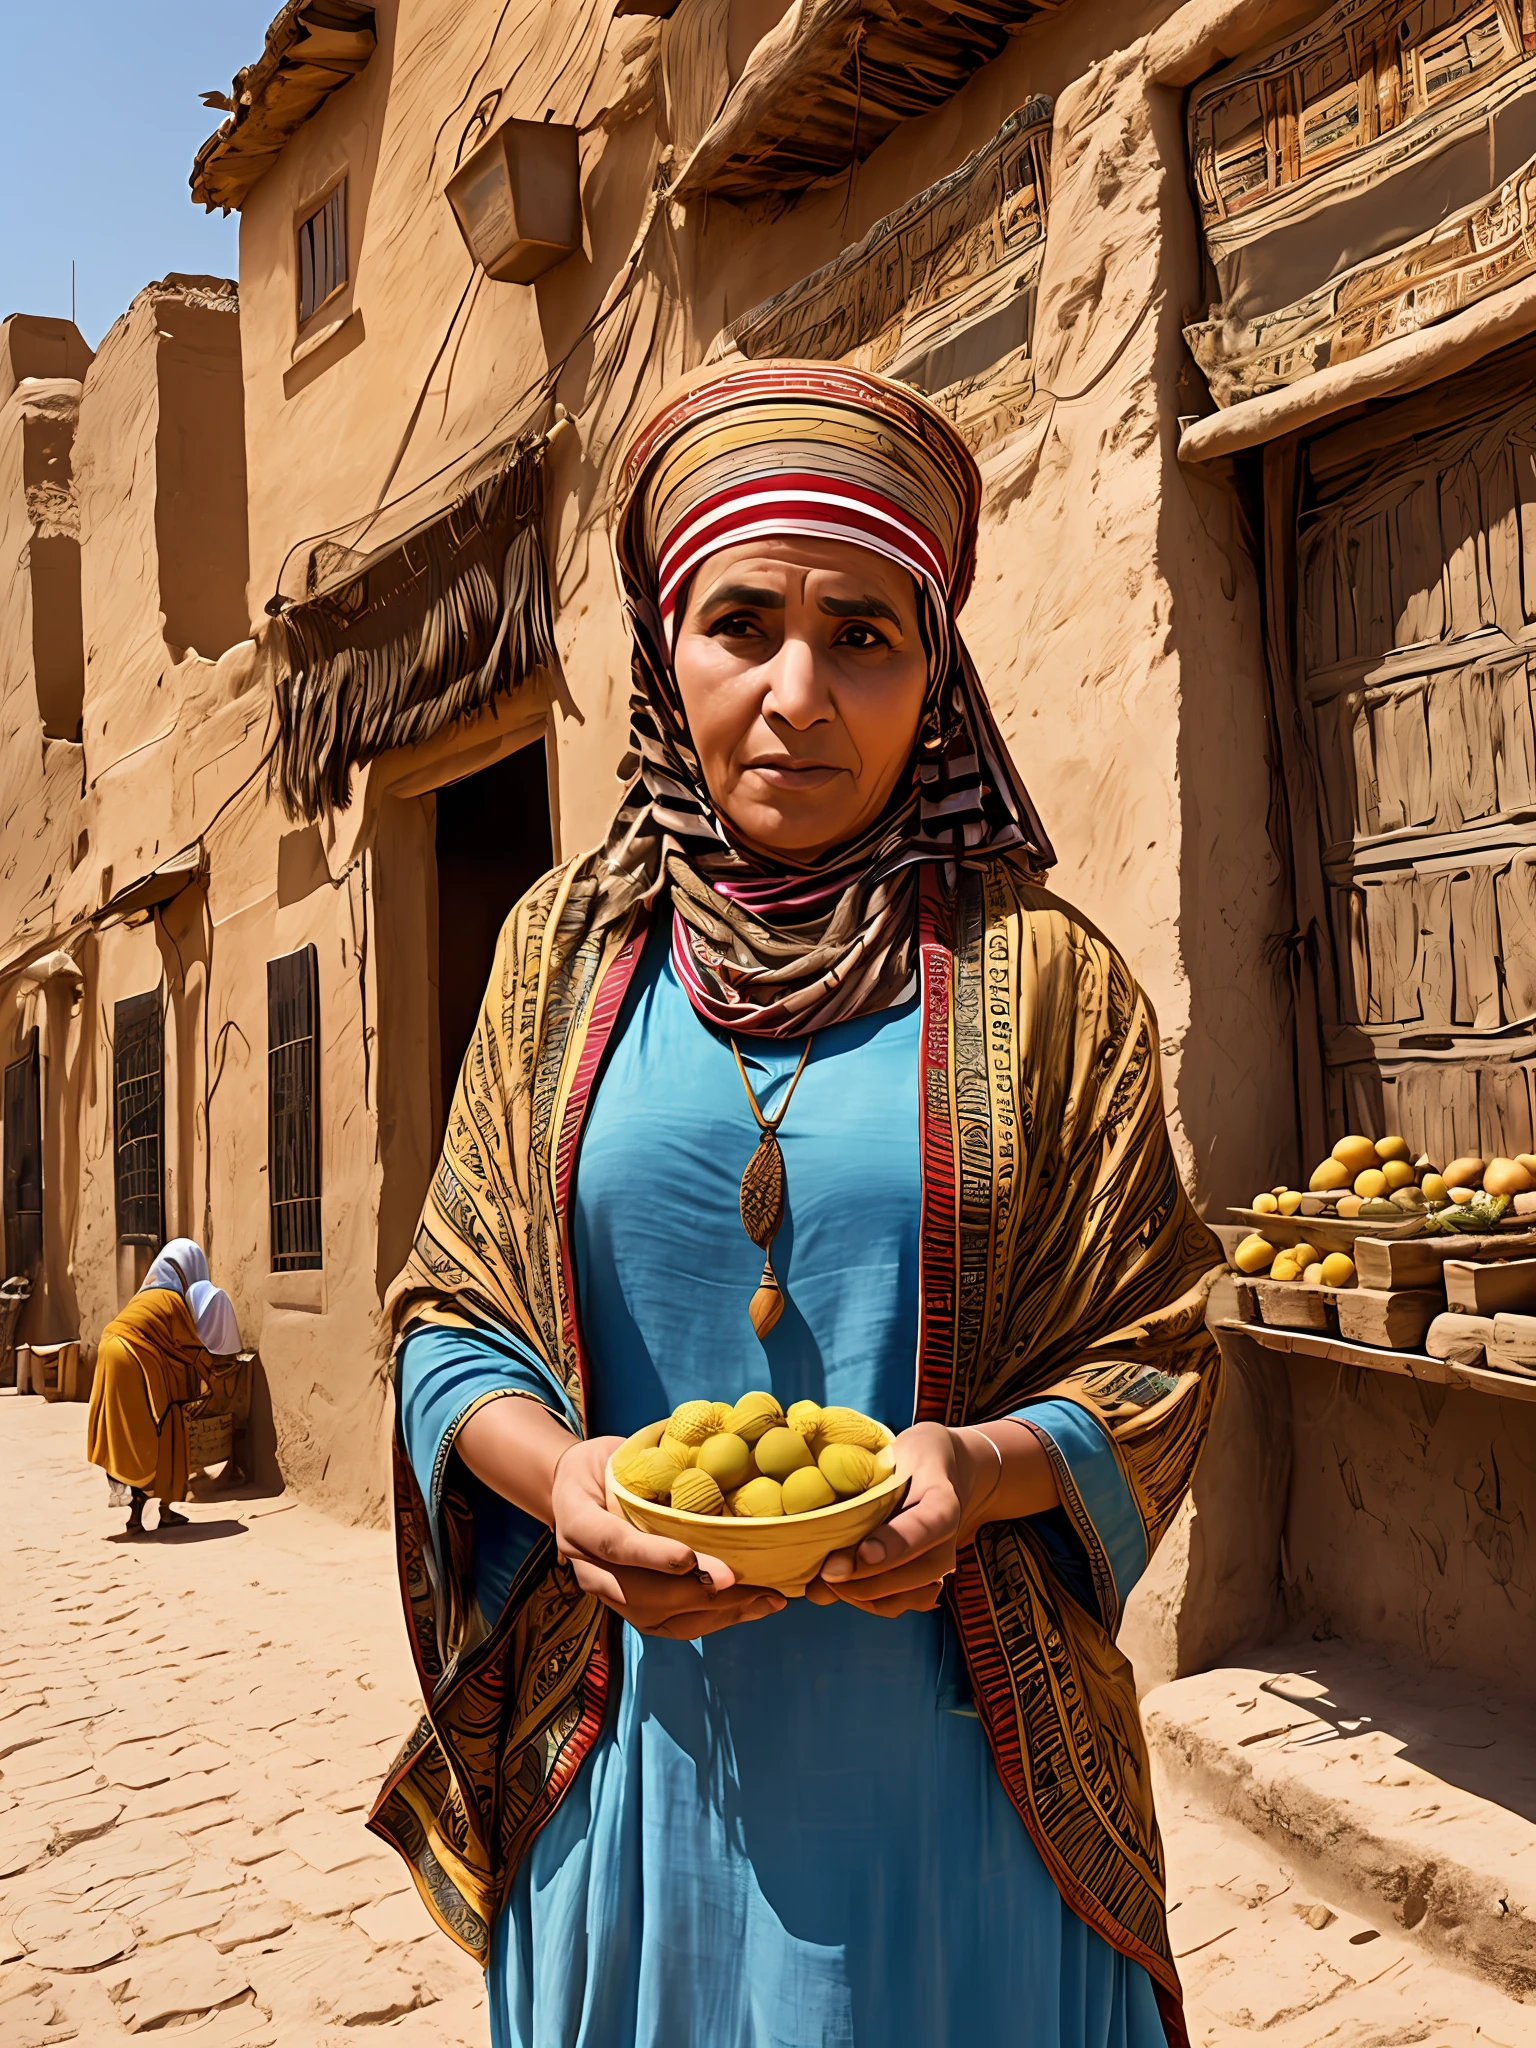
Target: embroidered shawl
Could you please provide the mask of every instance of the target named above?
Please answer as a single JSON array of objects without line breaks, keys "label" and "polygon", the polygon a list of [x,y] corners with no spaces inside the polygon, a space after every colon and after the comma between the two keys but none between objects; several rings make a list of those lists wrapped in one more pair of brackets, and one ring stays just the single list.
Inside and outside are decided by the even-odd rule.
[{"label": "embroidered shawl", "polygon": [[[1030,881],[1022,858],[1004,856],[945,883],[940,869],[923,868],[920,900],[922,1223],[916,1416],[955,1425],[996,1417],[1046,1393],[1080,1401],[1104,1423],[1144,1524],[1150,1555],[1188,1489],[1215,1397],[1220,1363],[1203,1312],[1218,1249],[1184,1195],[1166,1136],[1154,1015],[1109,943],[1064,903]],[[598,918],[600,854],[547,875],[510,916],[450,1114],[446,1142],[411,1257],[392,1295],[397,1330],[424,1319],[500,1325],[525,1338],[585,1414],[586,1367],[570,1258],[573,1170],[582,1124],[649,919],[642,905],[617,923]],[[470,1589],[472,1518],[456,1460],[448,1459],[437,1552],[426,1507],[397,1438],[395,1511],[402,1590],[426,1711],[386,1778],[369,1825],[400,1851],[438,1924],[482,1961],[514,1871],[597,1739],[615,1679],[614,1621],[543,1540],[522,1565],[501,1615],[482,1623]],[[1170,2043],[1186,2042],[1165,1917],[1163,1863],[1130,1667],[1115,1645],[1114,1579],[1090,1525],[1083,1528],[1105,1618],[1090,1616],[1061,1585],[1027,1522],[991,1524],[964,1553],[948,1594],[1000,1778],[1065,1899],[1088,1924],[1152,1975]]]}]

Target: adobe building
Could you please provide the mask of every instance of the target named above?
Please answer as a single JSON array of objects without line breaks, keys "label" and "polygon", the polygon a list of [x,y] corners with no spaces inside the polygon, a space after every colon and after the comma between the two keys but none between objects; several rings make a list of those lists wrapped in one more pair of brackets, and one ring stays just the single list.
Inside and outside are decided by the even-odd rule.
[{"label": "adobe building", "polygon": [[[7,1262],[34,1270],[33,1338],[95,1337],[165,1235],[200,1237],[262,1361],[268,1454],[292,1486],[354,1518],[384,1517],[390,1411],[381,1300],[406,1251],[501,917],[537,872],[599,838],[617,796],[630,678],[607,529],[617,455],[667,383],[701,361],[798,353],[880,368],[929,392],[972,442],[986,482],[978,582],[963,627],[1060,857],[1057,885],[1122,944],[1157,1005],[1173,1139],[1206,1215],[1302,1173],[1343,1130],[1397,1131],[1434,1156],[1531,1150],[1536,1023],[1536,747],[1528,669],[1536,634],[1536,240],[1536,19],[1511,0],[1163,0],[976,9],[945,0],[678,0],[441,6],[422,0],[289,0],[195,163],[193,196],[240,212],[240,285],[183,276],[146,287],[91,357],[67,324],[14,318],[4,328],[1,513],[12,576],[0,606],[0,979]],[[1197,1490],[1137,1596],[1123,1639],[1149,1684],[1299,1627],[1529,1693],[1536,1416],[1527,1385],[1276,1348],[1228,1330],[1230,1385]]]}]

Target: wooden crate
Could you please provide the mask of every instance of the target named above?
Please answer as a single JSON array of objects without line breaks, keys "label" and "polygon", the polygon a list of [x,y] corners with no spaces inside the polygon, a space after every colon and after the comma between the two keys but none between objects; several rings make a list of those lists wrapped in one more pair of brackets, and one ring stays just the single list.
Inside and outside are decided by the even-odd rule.
[{"label": "wooden crate", "polygon": [[1407,1289],[1382,1291],[1356,1287],[1333,1292],[1340,1336],[1348,1342],[1397,1351],[1418,1351],[1431,1324],[1444,1307],[1443,1297],[1436,1291]]},{"label": "wooden crate", "polygon": [[1332,1305],[1331,1291],[1301,1282],[1272,1281],[1259,1277],[1250,1282],[1263,1324],[1274,1327],[1329,1332],[1339,1328]]},{"label": "wooden crate", "polygon": [[1536,1310],[1536,1257],[1504,1261],[1478,1262],[1455,1259],[1445,1260],[1443,1270],[1447,1307],[1473,1316],[1490,1317],[1502,1311],[1527,1313]]}]

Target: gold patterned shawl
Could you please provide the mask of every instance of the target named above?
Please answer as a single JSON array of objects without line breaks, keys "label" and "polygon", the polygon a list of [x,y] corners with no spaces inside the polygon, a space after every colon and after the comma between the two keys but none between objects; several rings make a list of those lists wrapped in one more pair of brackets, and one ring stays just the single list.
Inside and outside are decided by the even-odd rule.
[{"label": "gold patterned shawl", "polygon": [[[1217,1247],[1184,1196],[1166,1136],[1154,1016],[1121,959],[1094,929],[1006,857],[960,872],[952,893],[937,868],[924,869],[921,903],[923,1212],[918,1416],[956,1424],[994,1418],[1046,1393],[1079,1401],[1103,1422],[1143,1522],[1150,1555],[1188,1488],[1215,1397],[1219,1363],[1202,1314]],[[597,855],[546,876],[510,917],[451,1111],[444,1153],[393,1302],[397,1330],[425,1319],[503,1325],[528,1340],[584,1415],[586,1371],[569,1253],[573,1161],[604,1049],[646,936],[644,908],[615,924],[598,916]],[[471,1516],[457,1460],[446,1460],[439,1550],[405,1453],[397,1446],[397,1528],[403,1595],[427,1711],[387,1777],[369,1824],[401,1852],[438,1923],[481,1960],[516,1867],[597,1737],[609,1699],[613,1621],[542,1541],[487,1633],[470,1593]],[[1087,1923],[1152,1974],[1170,2043],[1186,2039],[1165,1919],[1162,1857],[1129,1665],[1114,1645],[1114,1579],[1090,1522],[1080,1529],[1100,1592],[1101,1620],[1063,1588],[1029,1522],[992,1524],[963,1556],[950,1592],[977,1701],[1003,1783],[1066,1900]]]}]

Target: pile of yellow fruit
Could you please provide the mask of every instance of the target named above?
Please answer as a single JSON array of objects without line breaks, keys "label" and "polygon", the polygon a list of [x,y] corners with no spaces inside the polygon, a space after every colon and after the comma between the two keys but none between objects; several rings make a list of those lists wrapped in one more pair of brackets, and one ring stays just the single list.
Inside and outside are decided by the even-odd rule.
[{"label": "pile of yellow fruit", "polygon": [[1468,1205],[1478,1193],[1505,1199],[1536,1191],[1536,1153],[1488,1159],[1465,1155],[1440,1168],[1426,1154],[1414,1159],[1406,1139],[1395,1135],[1376,1140],[1351,1134],[1341,1139],[1311,1174],[1306,1192],[1279,1186],[1254,1196],[1251,1206],[1258,1213],[1286,1216],[1331,1213],[1346,1219],[1403,1221],[1403,1214],[1422,1215],[1451,1203]]},{"label": "pile of yellow fruit", "polygon": [[1326,1255],[1307,1242],[1277,1248],[1256,1233],[1241,1241],[1233,1255],[1233,1262],[1241,1272],[1250,1275],[1264,1274],[1276,1281],[1297,1281],[1337,1289],[1353,1285],[1356,1277],[1355,1262],[1346,1254],[1337,1251]]},{"label": "pile of yellow fruit", "polygon": [[613,1478],[629,1492],[688,1513],[762,1519],[805,1514],[861,1495],[894,1473],[894,1458],[881,1425],[854,1409],[800,1400],[784,1410],[772,1394],[753,1391],[732,1405],[700,1399],[683,1402],[672,1413],[658,1444],[647,1441],[655,1427],[629,1439],[612,1458]]}]

